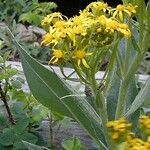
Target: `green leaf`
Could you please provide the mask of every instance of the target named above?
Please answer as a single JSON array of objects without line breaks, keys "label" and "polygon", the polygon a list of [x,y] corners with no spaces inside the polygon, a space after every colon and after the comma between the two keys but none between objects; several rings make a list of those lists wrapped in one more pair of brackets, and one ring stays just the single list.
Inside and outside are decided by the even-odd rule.
[{"label": "green leaf", "polygon": [[0,128],[5,127],[6,127],[8,122],[7,117],[5,114],[0,112]]},{"label": "green leaf", "polygon": [[67,140],[62,143],[62,147],[66,150],[85,150],[85,148],[81,143],[79,139],[75,137],[75,138]]},{"label": "green leaf", "polygon": [[134,36],[131,36],[131,39],[134,50],[138,51],[139,53],[140,51],[140,49],[136,40]]},{"label": "green leaf", "polygon": [[10,68],[9,69],[7,66],[6,71],[2,70],[0,70],[0,80],[4,79],[8,79],[17,74],[18,71],[16,69]]},{"label": "green leaf", "polygon": [[10,91],[12,92],[12,100],[23,101],[21,102],[26,102],[27,97],[26,93],[22,90],[19,90],[14,88]]},{"label": "green leaf", "polygon": [[19,150],[22,149],[26,149],[25,146],[24,146],[22,141],[27,141],[27,142],[35,144],[38,140],[36,136],[34,134],[26,132],[23,132],[23,134],[16,134],[16,139],[14,140],[16,140],[14,144],[15,149]]},{"label": "green leaf", "polygon": [[0,56],[0,63],[3,63],[4,61],[2,56]]},{"label": "green leaf", "polygon": [[115,72],[113,82],[112,81],[111,87],[109,93],[109,95],[107,97],[107,108],[108,116],[109,120],[114,120],[115,118],[116,107],[117,107],[118,96],[120,85],[120,80],[117,74]]},{"label": "green leaf", "polygon": [[4,147],[4,146],[0,144],[0,150],[12,150],[12,147]]},{"label": "green leaf", "polygon": [[4,146],[9,146],[13,144],[14,140],[14,133],[13,129],[9,128],[5,128],[3,131],[3,132],[0,136],[0,144]]},{"label": "green leaf", "polygon": [[6,61],[9,57],[11,52],[10,51],[6,51],[3,56],[3,57],[4,62],[6,62]]},{"label": "green leaf", "polygon": [[17,80],[12,80],[11,82],[13,87],[15,87],[17,89],[21,89],[22,85],[22,84],[19,80],[15,79]]},{"label": "green leaf", "polygon": [[92,137],[99,143],[105,142],[103,133],[101,129],[101,119],[100,117],[86,100],[86,99],[79,97],[79,94],[75,91],[63,80],[54,73],[46,68],[40,64],[25,51],[14,38],[16,44],[17,44],[19,52],[21,56],[22,63],[25,75],[31,91],[32,93],[38,101],[51,110],[59,113],[73,118],[81,124],[86,130],[90,135]]},{"label": "green leaf", "polygon": [[27,127],[29,123],[29,119],[25,116],[21,117],[23,118],[18,117],[20,118],[16,121],[16,125],[13,126],[14,129],[16,133],[20,133],[24,132]]},{"label": "green leaf", "polygon": [[23,143],[28,150],[51,150],[43,146],[39,146],[25,141],[23,141]]},{"label": "green leaf", "polygon": [[[129,109],[135,99],[136,95],[137,97],[138,91],[137,86],[135,78],[130,82],[130,83],[128,91],[127,99],[126,104],[126,110],[128,110],[128,107]],[[140,113],[140,109],[138,109],[128,117],[128,119],[132,124],[133,128],[134,126],[133,130],[136,131],[137,131],[138,127],[137,126]]]},{"label": "green leaf", "polygon": [[26,22],[31,23],[29,24],[34,23],[36,25],[40,25],[41,19],[42,18],[38,15],[30,11],[25,13],[24,13],[20,15],[19,20],[19,21]]},{"label": "green leaf", "polygon": [[145,101],[149,99],[150,99],[150,78],[149,76],[148,80],[147,80],[145,85],[140,91],[133,102],[131,106],[127,111],[125,115],[127,117],[128,117],[136,111],[144,102]]}]

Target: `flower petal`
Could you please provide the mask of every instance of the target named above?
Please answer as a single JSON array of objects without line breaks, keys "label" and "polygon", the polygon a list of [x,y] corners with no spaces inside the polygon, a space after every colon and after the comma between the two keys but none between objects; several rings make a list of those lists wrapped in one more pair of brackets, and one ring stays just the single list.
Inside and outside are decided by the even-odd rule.
[{"label": "flower petal", "polygon": [[51,63],[56,64],[54,63],[58,62],[59,59],[57,58]]},{"label": "flower petal", "polygon": [[79,67],[80,63],[81,65],[81,60],[79,58],[77,62]]},{"label": "flower petal", "polygon": [[85,59],[83,57],[82,62],[82,63],[86,68],[90,68],[90,67],[87,63]]}]

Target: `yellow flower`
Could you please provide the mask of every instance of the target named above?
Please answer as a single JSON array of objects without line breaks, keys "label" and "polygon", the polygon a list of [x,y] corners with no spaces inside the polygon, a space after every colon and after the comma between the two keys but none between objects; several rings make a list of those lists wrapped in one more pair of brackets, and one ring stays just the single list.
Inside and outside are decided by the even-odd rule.
[{"label": "yellow flower", "polygon": [[116,30],[123,34],[125,37],[126,39],[127,37],[127,39],[131,37],[131,30],[130,32],[129,28],[127,24],[118,24],[118,28]]},{"label": "yellow flower", "polygon": [[91,21],[91,16],[87,16],[89,15],[87,13],[83,13],[81,11],[79,16],[76,16],[72,18],[68,21],[70,25],[70,27],[79,26],[83,26],[84,28],[88,28],[88,27],[92,25],[90,24],[94,22]]},{"label": "yellow flower", "polygon": [[53,38],[52,34],[48,33],[44,34],[46,35],[43,35],[41,44],[45,44],[47,46],[52,42]]},{"label": "yellow flower", "polygon": [[138,6],[137,5],[133,6],[130,2],[126,7],[126,10],[127,8],[128,12],[131,12],[127,14],[130,16],[131,16],[133,12],[134,15],[136,13],[136,9]]},{"label": "yellow flower", "polygon": [[119,18],[122,22],[123,20],[123,12],[125,9],[126,8],[122,5],[118,5],[116,8],[115,12],[113,14],[114,19],[116,16],[119,16]]},{"label": "yellow flower", "polygon": [[67,30],[67,34],[72,41],[73,42],[73,46],[77,45],[76,44],[76,36],[78,35],[85,36],[87,34],[86,29],[87,28],[85,28],[81,25],[77,25],[79,26],[75,26],[65,29]]},{"label": "yellow flower", "polygon": [[100,25],[105,26],[108,18],[104,15],[99,16],[97,19],[99,24],[100,22]]},{"label": "yellow flower", "polygon": [[118,5],[115,10],[113,14],[114,19],[115,17],[119,17],[119,18],[122,22],[124,17],[123,16],[124,11],[126,13],[131,17],[131,15],[136,13],[136,7],[138,6],[133,6],[133,5],[129,3],[127,6],[122,5]]},{"label": "yellow flower", "polygon": [[136,138],[129,138],[127,141],[127,142],[126,146],[124,150],[150,150],[150,143],[147,141],[143,141],[142,139]]},{"label": "yellow flower", "polygon": [[45,44],[47,46],[51,44],[51,43],[55,43],[55,41],[54,36],[53,36],[56,31],[56,29],[51,27],[50,25],[49,32],[44,35],[43,35],[41,44]]},{"label": "yellow flower", "polygon": [[72,33],[75,34],[79,35],[79,34],[83,36],[87,35],[86,34],[86,29],[81,25],[77,25],[79,26],[74,26],[72,29]]},{"label": "yellow flower", "polygon": [[148,116],[142,115],[141,117],[140,115],[139,121],[140,127],[143,132],[144,133],[148,135],[150,135],[150,116]]},{"label": "yellow flower", "polygon": [[67,29],[63,29],[65,30],[57,31],[55,35],[55,39],[57,39],[57,41],[61,41],[59,40],[66,38],[68,36],[68,32]]},{"label": "yellow flower", "polygon": [[119,120],[111,121],[110,120],[107,124],[107,127],[110,129],[111,137],[113,140],[116,140],[123,137],[126,138],[129,133],[129,132],[131,128],[131,124],[126,121],[125,118],[120,118]]},{"label": "yellow flower", "polygon": [[47,26],[50,25],[51,20],[50,15],[48,15],[45,17],[44,18],[41,22],[42,27],[43,26]]},{"label": "yellow flower", "polygon": [[82,63],[86,68],[90,68],[90,67],[87,63],[85,59],[85,57],[90,55],[93,53],[88,53],[83,49],[81,50],[76,50],[74,53],[74,54],[73,58],[78,60],[77,61],[78,66],[82,65],[80,64]]},{"label": "yellow flower", "polygon": [[87,11],[93,10],[92,11],[94,10],[95,11],[104,11],[105,12],[108,8],[108,7],[107,3],[99,2],[93,2],[89,4],[86,8]]},{"label": "yellow flower", "polygon": [[118,28],[118,24],[120,24],[116,21],[111,19],[107,19],[106,22],[106,31],[112,33]]},{"label": "yellow flower", "polygon": [[60,30],[63,30],[66,26],[66,22],[61,20],[57,21],[56,21],[54,25],[54,27]]},{"label": "yellow flower", "polygon": [[131,30],[130,32],[129,28],[127,24],[120,23],[116,21],[111,19],[110,17],[108,20],[107,18],[106,25],[106,32],[114,33],[112,32],[117,31],[121,33],[126,37],[124,38],[130,38],[131,36]]},{"label": "yellow flower", "polygon": [[53,56],[49,62],[49,64],[52,63],[54,64],[58,62],[59,60],[64,58],[64,52],[62,50],[58,49],[54,49],[52,54]]},{"label": "yellow flower", "polygon": [[51,24],[55,19],[55,21],[62,20],[63,20],[62,14],[58,12],[54,12],[54,13],[48,15],[42,20],[41,25],[43,26],[47,26]]}]

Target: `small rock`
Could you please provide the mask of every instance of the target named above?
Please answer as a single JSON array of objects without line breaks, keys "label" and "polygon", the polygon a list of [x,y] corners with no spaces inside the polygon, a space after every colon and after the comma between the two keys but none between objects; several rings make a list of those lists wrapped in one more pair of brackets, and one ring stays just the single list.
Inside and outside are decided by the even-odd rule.
[{"label": "small rock", "polygon": [[31,24],[28,28],[28,30],[29,30],[36,34],[41,36],[47,32],[43,29],[36,26],[31,26]]}]

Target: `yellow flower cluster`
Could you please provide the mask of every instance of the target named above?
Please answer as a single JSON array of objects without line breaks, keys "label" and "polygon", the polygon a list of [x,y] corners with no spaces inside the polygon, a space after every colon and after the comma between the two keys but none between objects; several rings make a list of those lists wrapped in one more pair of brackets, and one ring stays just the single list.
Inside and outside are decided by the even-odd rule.
[{"label": "yellow flower cluster", "polygon": [[122,22],[124,18],[124,14],[128,14],[131,18],[132,14],[135,14],[136,12],[136,10],[137,6],[133,6],[133,5],[129,3],[128,5],[119,5],[115,8],[117,9],[114,9],[113,17],[115,18],[118,17]]},{"label": "yellow flower cluster", "polygon": [[150,142],[146,141],[146,142],[139,138],[128,137],[126,146],[125,147],[123,150],[150,150]]},{"label": "yellow flower cluster", "polygon": [[142,115],[139,119],[139,124],[140,128],[144,134],[149,135],[150,137],[150,116],[148,116]]},{"label": "yellow flower cluster", "polygon": [[144,116],[140,116],[139,121],[140,128],[142,132],[142,135],[144,135],[143,132],[148,136],[143,136],[144,138],[144,140],[140,138],[137,138],[135,134],[132,132],[131,131],[131,124],[127,122],[124,118],[122,118],[118,120],[113,121],[109,121],[107,124],[108,129],[112,139],[115,143],[116,149],[119,150],[150,150],[150,116],[148,116],[142,115]]},{"label": "yellow flower cluster", "polygon": [[101,11],[106,12],[106,10],[108,10],[112,7],[108,7],[107,3],[99,2],[93,2],[89,4],[86,8],[87,11],[92,11],[93,13],[96,12],[100,12]]},{"label": "yellow flower cluster", "polygon": [[130,4],[126,6],[118,6],[114,9],[110,7],[105,3],[101,2],[93,2],[86,7],[83,11],[80,11],[80,15],[73,17],[69,19],[65,16],[58,12],[56,12],[46,16],[41,22],[42,26],[46,28],[47,32],[43,37],[42,44],[48,46],[52,46],[53,50],[52,57],[49,63],[59,63],[64,61],[65,62],[69,62],[73,63],[78,66],[88,68],[92,67],[90,63],[94,61],[93,58],[96,60],[93,55],[91,55],[94,51],[96,47],[101,47],[105,46],[110,45],[113,40],[114,33],[118,33],[118,35],[126,38],[130,38],[131,34],[130,30],[127,24],[124,23],[118,19],[118,14],[122,19],[122,13],[125,12],[130,16],[135,13],[135,7]]},{"label": "yellow flower cluster", "polygon": [[120,137],[122,137],[126,138],[127,136],[130,132],[131,128],[131,124],[126,121],[125,118],[121,118],[121,119],[113,121],[109,121],[107,124],[107,127],[110,129],[111,137],[113,140],[119,140]]}]

